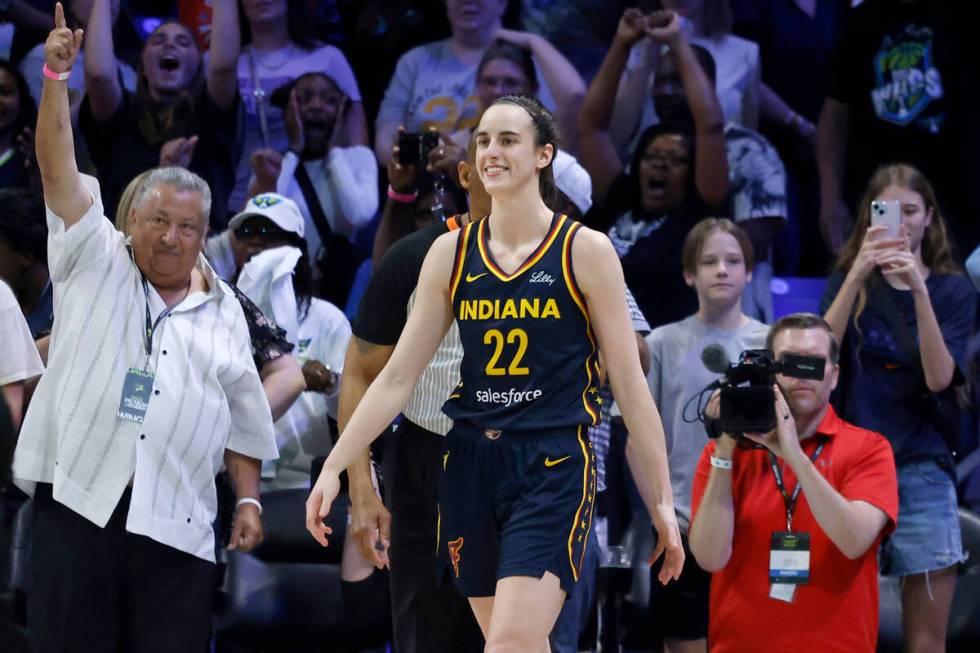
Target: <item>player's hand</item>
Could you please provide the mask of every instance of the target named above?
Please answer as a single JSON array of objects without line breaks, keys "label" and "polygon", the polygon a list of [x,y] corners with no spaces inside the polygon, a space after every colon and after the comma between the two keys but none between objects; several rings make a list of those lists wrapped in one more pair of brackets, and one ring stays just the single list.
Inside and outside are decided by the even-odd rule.
[{"label": "player's hand", "polygon": [[685,556],[674,509],[672,505],[658,504],[652,516],[654,526],[657,532],[657,546],[649,561],[651,565],[663,554],[665,558],[658,576],[659,581],[665,585],[671,580],[678,580],[684,565]]},{"label": "player's hand", "polygon": [[390,534],[391,516],[372,486],[356,487],[352,484],[350,488],[351,508],[351,522],[349,526],[361,556],[380,570],[389,565],[389,560],[387,551],[390,544]]},{"label": "player's hand", "polygon": [[242,503],[236,510],[234,518],[232,531],[227,549],[248,553],[260,544],[264,538],[263,529],[258,507],[250,503]]},{"label": "player's hand", "polygon": [[55,5],[55,27],[49,34],[44,46],[45,63],[52,72],[59,73],[69,72],[74,64],[81,49],[83,34],[83,30],[79,29],[73,31],[67,27],[63,8],[60,2]]},{"label": "player's hand", "polygon": [[323,522],[328,515],[332,504],[339,492],[340,488],[339,474],[332,472],[325,464],[306,502],[306,527],[316,541],[324,547],[328,546],[327,535],[332,534],[332,529]]}]

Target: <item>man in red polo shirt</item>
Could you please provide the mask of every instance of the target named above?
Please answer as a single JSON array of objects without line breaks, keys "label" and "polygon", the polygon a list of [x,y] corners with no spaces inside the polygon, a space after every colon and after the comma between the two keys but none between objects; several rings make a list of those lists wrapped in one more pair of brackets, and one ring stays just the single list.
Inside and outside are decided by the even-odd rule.
[{"label": "man in red polo shirt", "polygon": [[726,434],[705,446],[693,484],[690,547],[700,565],[712,573],[708,641],[711,652],[834,651],[850,653],[875,651],[878,626],[877,548],[882,537],[895,528],[898,509],[896,472],[891,446],[882,435],[843,422],[829,404],[829,397],[837,382],[839,346],[828,324],[816,314],[792,314],[773,324],[766,343],[778,361],[788,353],[825,359],[823,381],[776,376],[776,429],[766,434],[746,434],[746,439],[763,445],[765,449],[748,448]]}]

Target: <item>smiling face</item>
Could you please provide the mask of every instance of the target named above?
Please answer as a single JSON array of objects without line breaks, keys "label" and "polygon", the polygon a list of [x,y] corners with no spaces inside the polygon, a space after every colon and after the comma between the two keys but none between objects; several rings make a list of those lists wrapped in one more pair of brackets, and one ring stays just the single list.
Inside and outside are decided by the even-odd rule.
[{"label": "smiling face", "polygon": [[675,209],[683,203],[687,190],[690,162],[690,154],[683,137],[678,134],[660,134],[649,143],[640,159],[638,178],[640,185],[640,207],[643,212],[650,214],[662,214]]},{"label": "smiling face", "polygon": [[476,132],[476,163],[479,176],[487,192],[491,197],[519,192],[529,183],[538,184],[538,173],[550,163],[554,150],[551,144],[536,146],[534,127],[529,113],[521,107],[510,103],[501,103],[492,106],[484,112]]},{"label": "smiling face", "polygon": [[879,201],[886,200],[898,201],[901,209],[901,223],[909,237],[910,251],[915,252],[920,249],[927,228],[931,223],[934,209],[926,207],[923,197],[919,193],[899,185],[891,184],[885,188],[875,199]]},{"label": "smiling face", "polygon": [[714,229],[705,238],[697,259],[696,273],[684,272],[685,282],[697,291],[699,300],[703,304],[727,308],[741,301],[741,296],[746,284],[751,278],[751,272],[747,271],[745,258],[740,244],[735,236],[720,229]]},{"label": "smiling face", "polygon": [[170,22],[162,25],[153,32],[145,44],[141,57],[142,71],[146,78],[151,95],[156,99],[177,95],[190,86],[198,73],[201,63],[201,56],[190,30],[178,23]]},{"label": "smiling face", "polygon": [[773,356],[779,362],[786,353],[804,356],[825,358],[826,362],[823,381],[794,378],[780,374],[775,377],[797,423],[815,416],[828,405],[831,393],[837,384],[840,366],[830,361],[830,336],[823,327],[804,328],[788,328],[777,333],[772,343]]},{"label": "smiling face", "polygon": [[134,257],[137,265],[148,281],[158,288],[165,289],[178,288],[186,284],[202,250],[207,227],[206,221],[202,213],[202,195],[196,191],[182,191],[168,184],[159,184],[148,191],[141,204],[130,212],[130,229]]},{"label": "smiling face", "polygon": [[6,70],[0,68],[0,133],[4,133],[12,127],[16,121],[20,112],[20,107],[21,99],[19,89],[15,78],[13,74]]},{"label": "smiling face", "polygon": [[508,59],[495,59],[486,63],[480,71],[477,81],[477,91],[482,109],[485,110],[501,97],[510,94],[536,95],[538,89],[533,87],[530,81],[518,64]]}]

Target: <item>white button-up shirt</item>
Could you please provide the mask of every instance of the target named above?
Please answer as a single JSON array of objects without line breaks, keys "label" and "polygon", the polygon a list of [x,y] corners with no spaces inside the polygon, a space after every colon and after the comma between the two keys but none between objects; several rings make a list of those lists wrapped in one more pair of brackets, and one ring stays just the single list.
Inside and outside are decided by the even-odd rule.
[{"label": "white button-up shirt", "polygon": [[16,485],[32,494],[35,482],[53,483],[53,498],[103,528],[131,479],[133,488],[126,529],[204,559],[214,561],[213,525],[217,507],[215,479],[226,448],[259,459],[277,458],[270,409],[251,356],[248,329],[238,300],[201,257],[199,264],[210,290],[190,294],[154,329],[149,369],[156,375],[143,425],[117,417],[127,370],[146,364],[145,329],[147,303],[154,322],[166,306],[151,284],[147,295],[124,238],[104,215],[96,180],[83,177],[96,201],[79,222],[66,230],[63,221],[48,209],[48,260],[54,294],[55,318],[47,368],[27,412],[15,452],[14,475]]}]

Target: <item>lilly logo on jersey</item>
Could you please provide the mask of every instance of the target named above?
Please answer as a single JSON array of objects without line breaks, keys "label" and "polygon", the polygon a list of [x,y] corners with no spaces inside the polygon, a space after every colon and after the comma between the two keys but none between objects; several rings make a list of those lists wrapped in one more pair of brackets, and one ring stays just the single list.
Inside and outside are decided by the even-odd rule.
[{"label": "lilly logo on jersey", "polygon": [[546,283],[550,286],[554,284],[555,278],[549,274],[543,271],[538,270],[534,272],[529,279],[529,283]]},{"label": "lilly logo on jersey", "polygon": [[484,390],[477,390],[475,393],[477,401],[481,403],[488,403],[502,405],[506,407],[517,404],[535,400],[542,396],[542,390],[538,389],[524,391],[511,388],[507,391],[503,392],[497,391],[490,388]]}]

